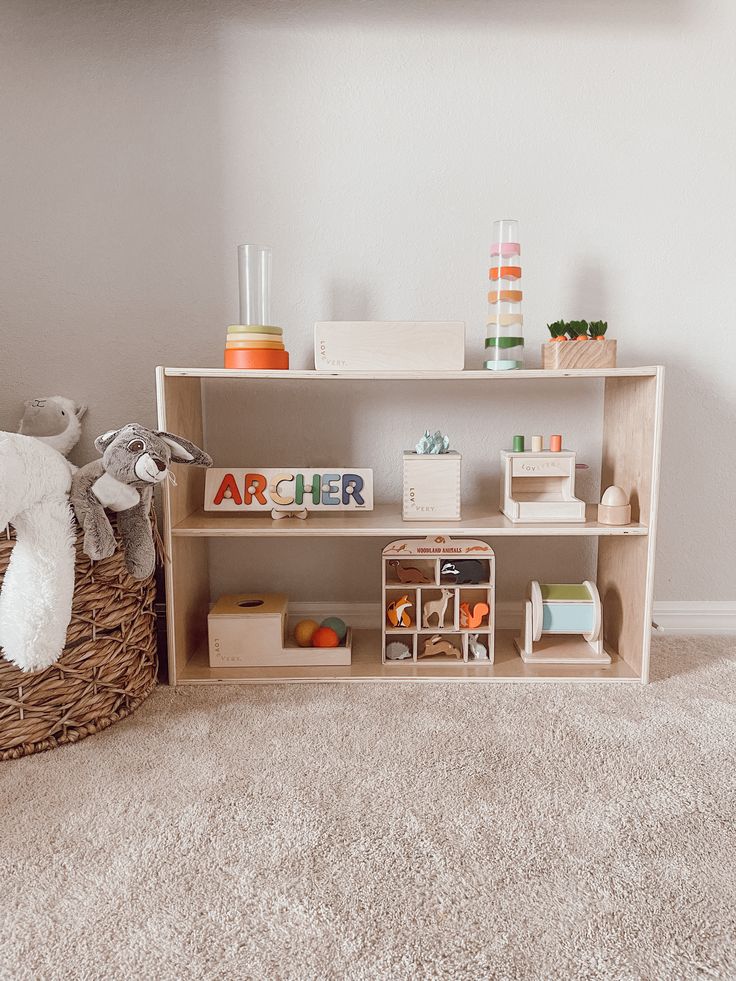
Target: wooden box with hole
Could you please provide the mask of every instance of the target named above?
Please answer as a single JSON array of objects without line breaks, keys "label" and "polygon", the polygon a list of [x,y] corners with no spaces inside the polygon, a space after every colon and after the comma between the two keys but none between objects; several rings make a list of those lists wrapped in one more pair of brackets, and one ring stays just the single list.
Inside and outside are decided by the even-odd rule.
[{"label": "wooden box with hole", "polygon": [[288,599],[282,594],[235,594],[220,596],[208,614],[209,658],[210,667],[278,666],[311,665],[321,666],[351,664],[352,637],[350,628],[341,646],[328,648],[316,647],[300,647],[288,634]]}]

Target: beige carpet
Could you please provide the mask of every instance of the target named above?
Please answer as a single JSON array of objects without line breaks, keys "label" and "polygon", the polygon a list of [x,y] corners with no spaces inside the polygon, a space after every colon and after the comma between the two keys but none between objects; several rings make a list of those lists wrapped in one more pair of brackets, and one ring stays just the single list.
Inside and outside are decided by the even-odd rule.
[{"label": "beige carpet", "polygon": [[16,979],[160,979],[323,978],[676,979],[736,977],[734,774],[736,643],[719,637],[656,641],[651,686],[395,685],[237,687],[160,690],[132,718],[75,746],[0,765],[1,845],[0,977]]}]

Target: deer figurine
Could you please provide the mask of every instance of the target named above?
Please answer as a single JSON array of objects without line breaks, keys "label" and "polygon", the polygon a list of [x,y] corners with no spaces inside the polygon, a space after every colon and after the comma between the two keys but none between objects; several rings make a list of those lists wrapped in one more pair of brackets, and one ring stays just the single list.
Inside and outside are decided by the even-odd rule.
[{"label": "deer figurine", "polygon": [[423,605],[423,627],[429,627],[431,617],[436,615],[438,629],[443,629],[445,625],[444,620],[452,590],[446,588],[442,588],[440,597],[436,599],[426,601]]}]

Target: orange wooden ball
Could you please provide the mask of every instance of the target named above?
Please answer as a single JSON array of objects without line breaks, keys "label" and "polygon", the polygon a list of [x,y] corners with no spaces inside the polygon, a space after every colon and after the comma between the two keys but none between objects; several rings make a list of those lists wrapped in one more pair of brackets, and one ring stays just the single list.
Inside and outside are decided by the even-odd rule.
[{"label": "orange wooden ball", "polygon": [[298,621],[294,629],[294,635],[297,645],[301,647],[308,647],[312,645],[312,640],[315,633],[319,628],[319,624],[316,621],[309,619]]},{"label": "orange wooden ball", "polygon": [[321,626],[313,634],[311,643],[313,647],[327,648],[331,648],[339,646],[339,639],[338,635],[332,628]]}]

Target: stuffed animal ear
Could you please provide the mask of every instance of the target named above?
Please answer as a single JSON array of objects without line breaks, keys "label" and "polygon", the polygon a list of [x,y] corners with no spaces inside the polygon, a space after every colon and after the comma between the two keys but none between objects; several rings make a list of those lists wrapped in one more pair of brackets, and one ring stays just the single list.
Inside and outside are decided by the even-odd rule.
[{"label": "stuffed animal ear", "polygon": [[116,430],[112,430],[102,434],[95,439],[94,444],[99,453],[103,453],[110,444],[119,434],[123,430],[120,429]]},{"label": "stuffed animal ear", "polygon": [[86,413],[88,408],[86,404],[80,404],[77,408],[75,413],[78,420],[80,423]]},{"label": "stuffed animal ear", "polygon": [[171,451],[171,462],[195,466],[210,467],[213,462],[211,457],[193,443],[179,436],[162,431],[157,431],[157,435],[168,445]]}]

